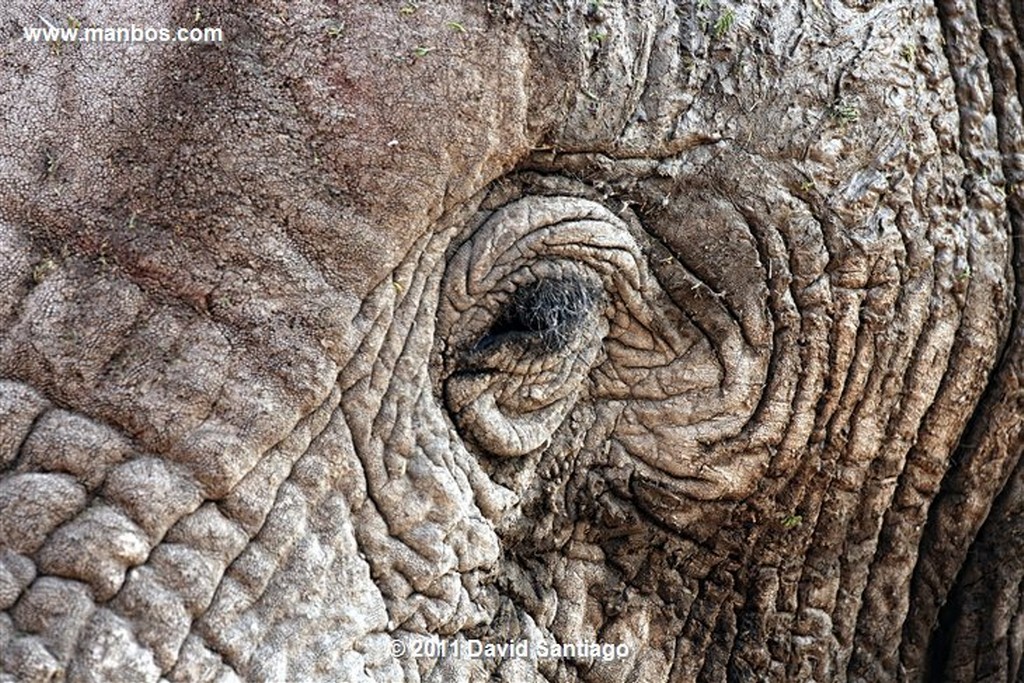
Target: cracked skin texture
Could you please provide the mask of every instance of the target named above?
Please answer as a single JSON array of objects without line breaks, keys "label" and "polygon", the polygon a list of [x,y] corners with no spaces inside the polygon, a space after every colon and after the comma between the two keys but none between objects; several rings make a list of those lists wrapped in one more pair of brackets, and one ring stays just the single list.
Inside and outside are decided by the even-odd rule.
[{"label": "cracked skin texture", "polygon": [[[0,669],[2,680],[775,681],[1014,680],[1021,675],[1021,355],[1017,248],[1022,223],[1021,16],[1011,3],[640,3],[422,2],[409,14],[400,3],[210,3],[196,20],[191,3],[79,3],[73,12],[83,25],[223,26],[221,46],[29,44],[19,27],[68,14],[61,3],[17,2],[3,8],[0,239]],[[630,655],[615,660],[394,658],[392,639],[412,645],[429,633],[450,640],[623,643]]]}]

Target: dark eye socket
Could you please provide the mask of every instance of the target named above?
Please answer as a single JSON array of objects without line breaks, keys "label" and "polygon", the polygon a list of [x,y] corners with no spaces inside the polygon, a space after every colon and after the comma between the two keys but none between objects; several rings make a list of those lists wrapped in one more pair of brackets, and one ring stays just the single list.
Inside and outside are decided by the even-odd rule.
[{"label": "dark eye socket", "polygon": [[575,277],[553,279],[545,279],[522,286],[514,292],[489,330],[475,345],[474,351],[482,351],[500,344],[517,342],[545,352],[555,352],[565,348],[582,323],[593,310],[599,296],[595,287]]}]

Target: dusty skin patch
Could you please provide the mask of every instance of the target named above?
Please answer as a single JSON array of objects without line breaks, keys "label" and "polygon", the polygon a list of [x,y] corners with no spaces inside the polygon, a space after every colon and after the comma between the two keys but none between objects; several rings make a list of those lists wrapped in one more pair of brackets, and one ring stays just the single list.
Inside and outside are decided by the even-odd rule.
[{"label": "dusty skin patch", "polygon": [[[1019,410],[1018,236],[1021,220],[1021,18],[1010,3],[487,2],[284,3],[271,0],[243,6],[231,3],[84,3],[19,2],[3,10],[0,242],[0,670],[17,680],[428,680],[621,681],[1008,679],[1020,675]],[[220,26],[226,40],[202,45],[30,44],[16,37],[40,16],[89,25]]]}]

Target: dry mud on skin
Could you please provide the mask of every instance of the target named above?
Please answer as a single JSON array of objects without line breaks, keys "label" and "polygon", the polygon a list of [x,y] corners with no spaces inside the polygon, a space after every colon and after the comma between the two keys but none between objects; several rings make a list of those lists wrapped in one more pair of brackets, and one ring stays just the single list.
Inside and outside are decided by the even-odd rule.
[{"label": "dry mud on skin", "polygon": [[[722,681],[1012,681],[1024,674],[1021,423],[1021,278],[1024,16],[1012,1],[961,3],[471,2],[66,5],[22,0],[1,10],[0,262],[0,679],[24,681]],[[221,44],[31,43],[22,34],[42,19],[61,25],[222,26]]]}]

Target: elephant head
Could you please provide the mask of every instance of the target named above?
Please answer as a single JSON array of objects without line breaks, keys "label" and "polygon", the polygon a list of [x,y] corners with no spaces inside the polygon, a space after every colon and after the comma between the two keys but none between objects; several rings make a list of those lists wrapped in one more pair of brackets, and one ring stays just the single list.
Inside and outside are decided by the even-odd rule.
[{"label": "elephant head", "polygon": [[[1021,85],[1024,20],[1012,1],[875,3],[583,2],[123,3],[20,2],[4,10],[0,254],[0,670],[17,680],[645,681],[1014,679],[1022,674],[1021,547],[1020,276],[1024,144]],[[223,43],[32,40],[41,27],[221,27]]]}]

